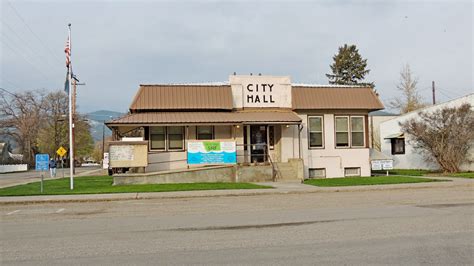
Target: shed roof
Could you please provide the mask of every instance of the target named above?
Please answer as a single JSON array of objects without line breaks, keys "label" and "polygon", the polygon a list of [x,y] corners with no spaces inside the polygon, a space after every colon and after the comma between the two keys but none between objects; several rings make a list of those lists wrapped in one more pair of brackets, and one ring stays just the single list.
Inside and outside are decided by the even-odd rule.
[{"label": "shed roof", "polygon": [[206,109],[211,110],[232,110],[233,106],[232,93],[230,85],[141,85],[130,106],[130,110],[132,113],[140,111],[167,110],[193,109],[198,110]]},{"label": "shed roof", "polygon": [[379,110],[385,108],[371,87],[349,87],[345,86],[341,87],[319,87],[297,86],[292,86],[292,105],[293,109],[354,109]]}]

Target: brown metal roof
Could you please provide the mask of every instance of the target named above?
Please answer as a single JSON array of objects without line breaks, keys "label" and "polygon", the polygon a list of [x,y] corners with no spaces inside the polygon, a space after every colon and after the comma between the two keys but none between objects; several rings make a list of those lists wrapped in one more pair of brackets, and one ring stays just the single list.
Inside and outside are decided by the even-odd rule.
[{"label": "brown metal roof", "polygon": [[295,113],[291,111],[242,111],[238,112],[153,112],[133,113],[106,123],[108,126],[140,124],[199,124],[210,123],[214,124],[218,123],[225,124],[258,123],[274,123],[297,124],[301,123],[301,118]]},{"label": "brown metal roof", "polygon": [[294,86],[292,89],[292,105],[293,109],[356,109],[379,110],[384,108],[382,103],[374,92],[372,88],[366,87],[316,87]]},{"label": "brown metal roof", "polygon": [[140,87],[132,102],[130,109],[132,113],[134,112],[156,110],[178,110],[187,109],[196,110],[203,109],[226,110],[231,110],[233,107],[232,93],[230,85],[144,85],[140,85]]}]

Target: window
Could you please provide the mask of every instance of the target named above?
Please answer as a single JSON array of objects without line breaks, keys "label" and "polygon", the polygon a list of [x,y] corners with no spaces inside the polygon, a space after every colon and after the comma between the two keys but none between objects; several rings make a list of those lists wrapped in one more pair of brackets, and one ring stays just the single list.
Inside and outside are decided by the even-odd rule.
[{"label": "window", "polygon": [[184,136],[183,132],[184,132],[183,127],[178,126],[174,126],[172,127],[168,127],[167,133],[168,137],[168,149],[171,150],[182,150],[184,147]]},{"label": "window", "polygon": [[364,118],[362,117],[351,117],[351,146],[354,147],[364,147],[365,142],[364,137]]},{"label": "window", "polygon": [[324,168],[310,168],[309,171],[309,178],[325,178],[326,176],[326,169]]},{"label": "window", "polygon": [[184,150],[184,127],[177,126],[171,127],[157,126],[159,127],[150,127],[149,133],[150,145],[150,150],[157,150],[161,151],[172,150]]},{"label": "window", "polygon": [[150,149],[155,150],[165,150],[165,136],[166,134],[165,127],[150,127]]},{"label": "window", "polygon": [[336,116],[335,119],[336,144],[336,147],[365,147],[365,121],[363,116]]},{"label": "window", "polygon": [[405,142],[404,138],[392,138],[391,141],[391,145],[392,155],[399,154],[405,154]]},{"label": "window", "polygon": [[360,167],[347,167],[349,168],[344,168],[344,175],[345,177],[354,176],[360,176]]},{"label": "window", "polygon": [[308,118],[308,122],[309,126],[308,125],[309,133],[309,144],[310,148],[322,148],[323,146],[323,118],[320,116],[312,116]]},{"label": "window", "polygon": [[349,147],[349,121],[348,117],[337,117],[335,118],[336,136],[336,147]]},{"label": "window", "polygon": [[196,139],[199,140],[210,140],[214,139],[214,127],[212,126],[197,126],[196,131]]}]

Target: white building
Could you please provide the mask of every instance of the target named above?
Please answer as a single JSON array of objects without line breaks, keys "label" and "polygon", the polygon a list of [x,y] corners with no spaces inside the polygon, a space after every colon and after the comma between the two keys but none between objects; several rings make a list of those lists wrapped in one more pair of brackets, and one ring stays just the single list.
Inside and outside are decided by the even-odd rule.
[{"label": "white building", "polygon": [[[397,117],[381,123],[380,126],[380,140],[382,152],[392,158],[394,162],[394,168],[399,169],[428,169],[435,170],[439,169],[439,166],[432,163],[427,163],[419,152],[415,150],[411,144],[409,137],[402,133],[399,124],[413,118],[416,118],[420,112],[432,112],[447,107],[457,107],[468,102],[474,109],[474,94],[469,94],[469,95],[443,103],[438,104],[420,109]],[[470,164],[468,165],[464,165],[460,168],[465,171],[474,171],[474,164]],[[471,149],[470,155],[473,160],[474,148]]]},{"label": "white building", "polygon": [[341,177],[353,175],[370,176],[368,112],[383,109],[383,105],[371,87],[365,87],[300,84],[292,84],[289,76],[269,76],[231,75],[228,83],[141,85],[130,107],[130,113],[124,117],[108,122],[107,126],[112,129],[114,138],[118,141],[129,132],[138,132],[135,136],[141,136],[147,144],[148,149],[146,172],[163,171],[188,168],[186,147],[189,141],[198,140],[212,140],[235,141],[237,148],[237,163],[242,165],[260,163],[289,163],[293,158],[303,161],[304,177]]}]

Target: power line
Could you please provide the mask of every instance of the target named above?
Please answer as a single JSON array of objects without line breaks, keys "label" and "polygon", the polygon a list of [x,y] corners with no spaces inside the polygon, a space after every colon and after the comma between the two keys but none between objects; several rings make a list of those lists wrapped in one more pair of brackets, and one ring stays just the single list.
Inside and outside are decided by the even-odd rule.
[{"label": "power line", "polygon": [[[48,78],[48,77],[42,70],[38,68],[23,54],[17,51],[13,48],[7,43],[1,39],[0,39],[5,46],[15,53],[19,55],[28,63],[43,76],[43,78],[47,79],[49,81],[53,81]],[[54,81],[53,83],[55,83]]]},{"label": "power line", "polygon": [[[36,55],[39,57],[41,56],[42,59],[47,59],[43,61],[47,62],[50,66],[54,67],[58,67],[59,70],[59,66],[55,64],[51,64],[51,63],[48,59],[50,59],[50,57],[46,56],[42,56],[40,52],[39,54],[38,51],[29,46],[27,41],[26,41],[7,23],[2,19],[1,21],[20,41],[21,44],[23,44],[30,50],[31,54]],[[2,35],[3,39],[4,38],[8,36],[5,34]],[[17,48],[20,45],[16,45]]]},{"label": "power line", "polygon": [[23,23],[28,29],[38,40],[46,49],[51,55],[61,62],[61,61],[51,49],[46,45],[45,44],[37,34],[31,29],[27,23],[19,13],[10,2],[10,1],[7,0],[7,2],[17,16]]}]

